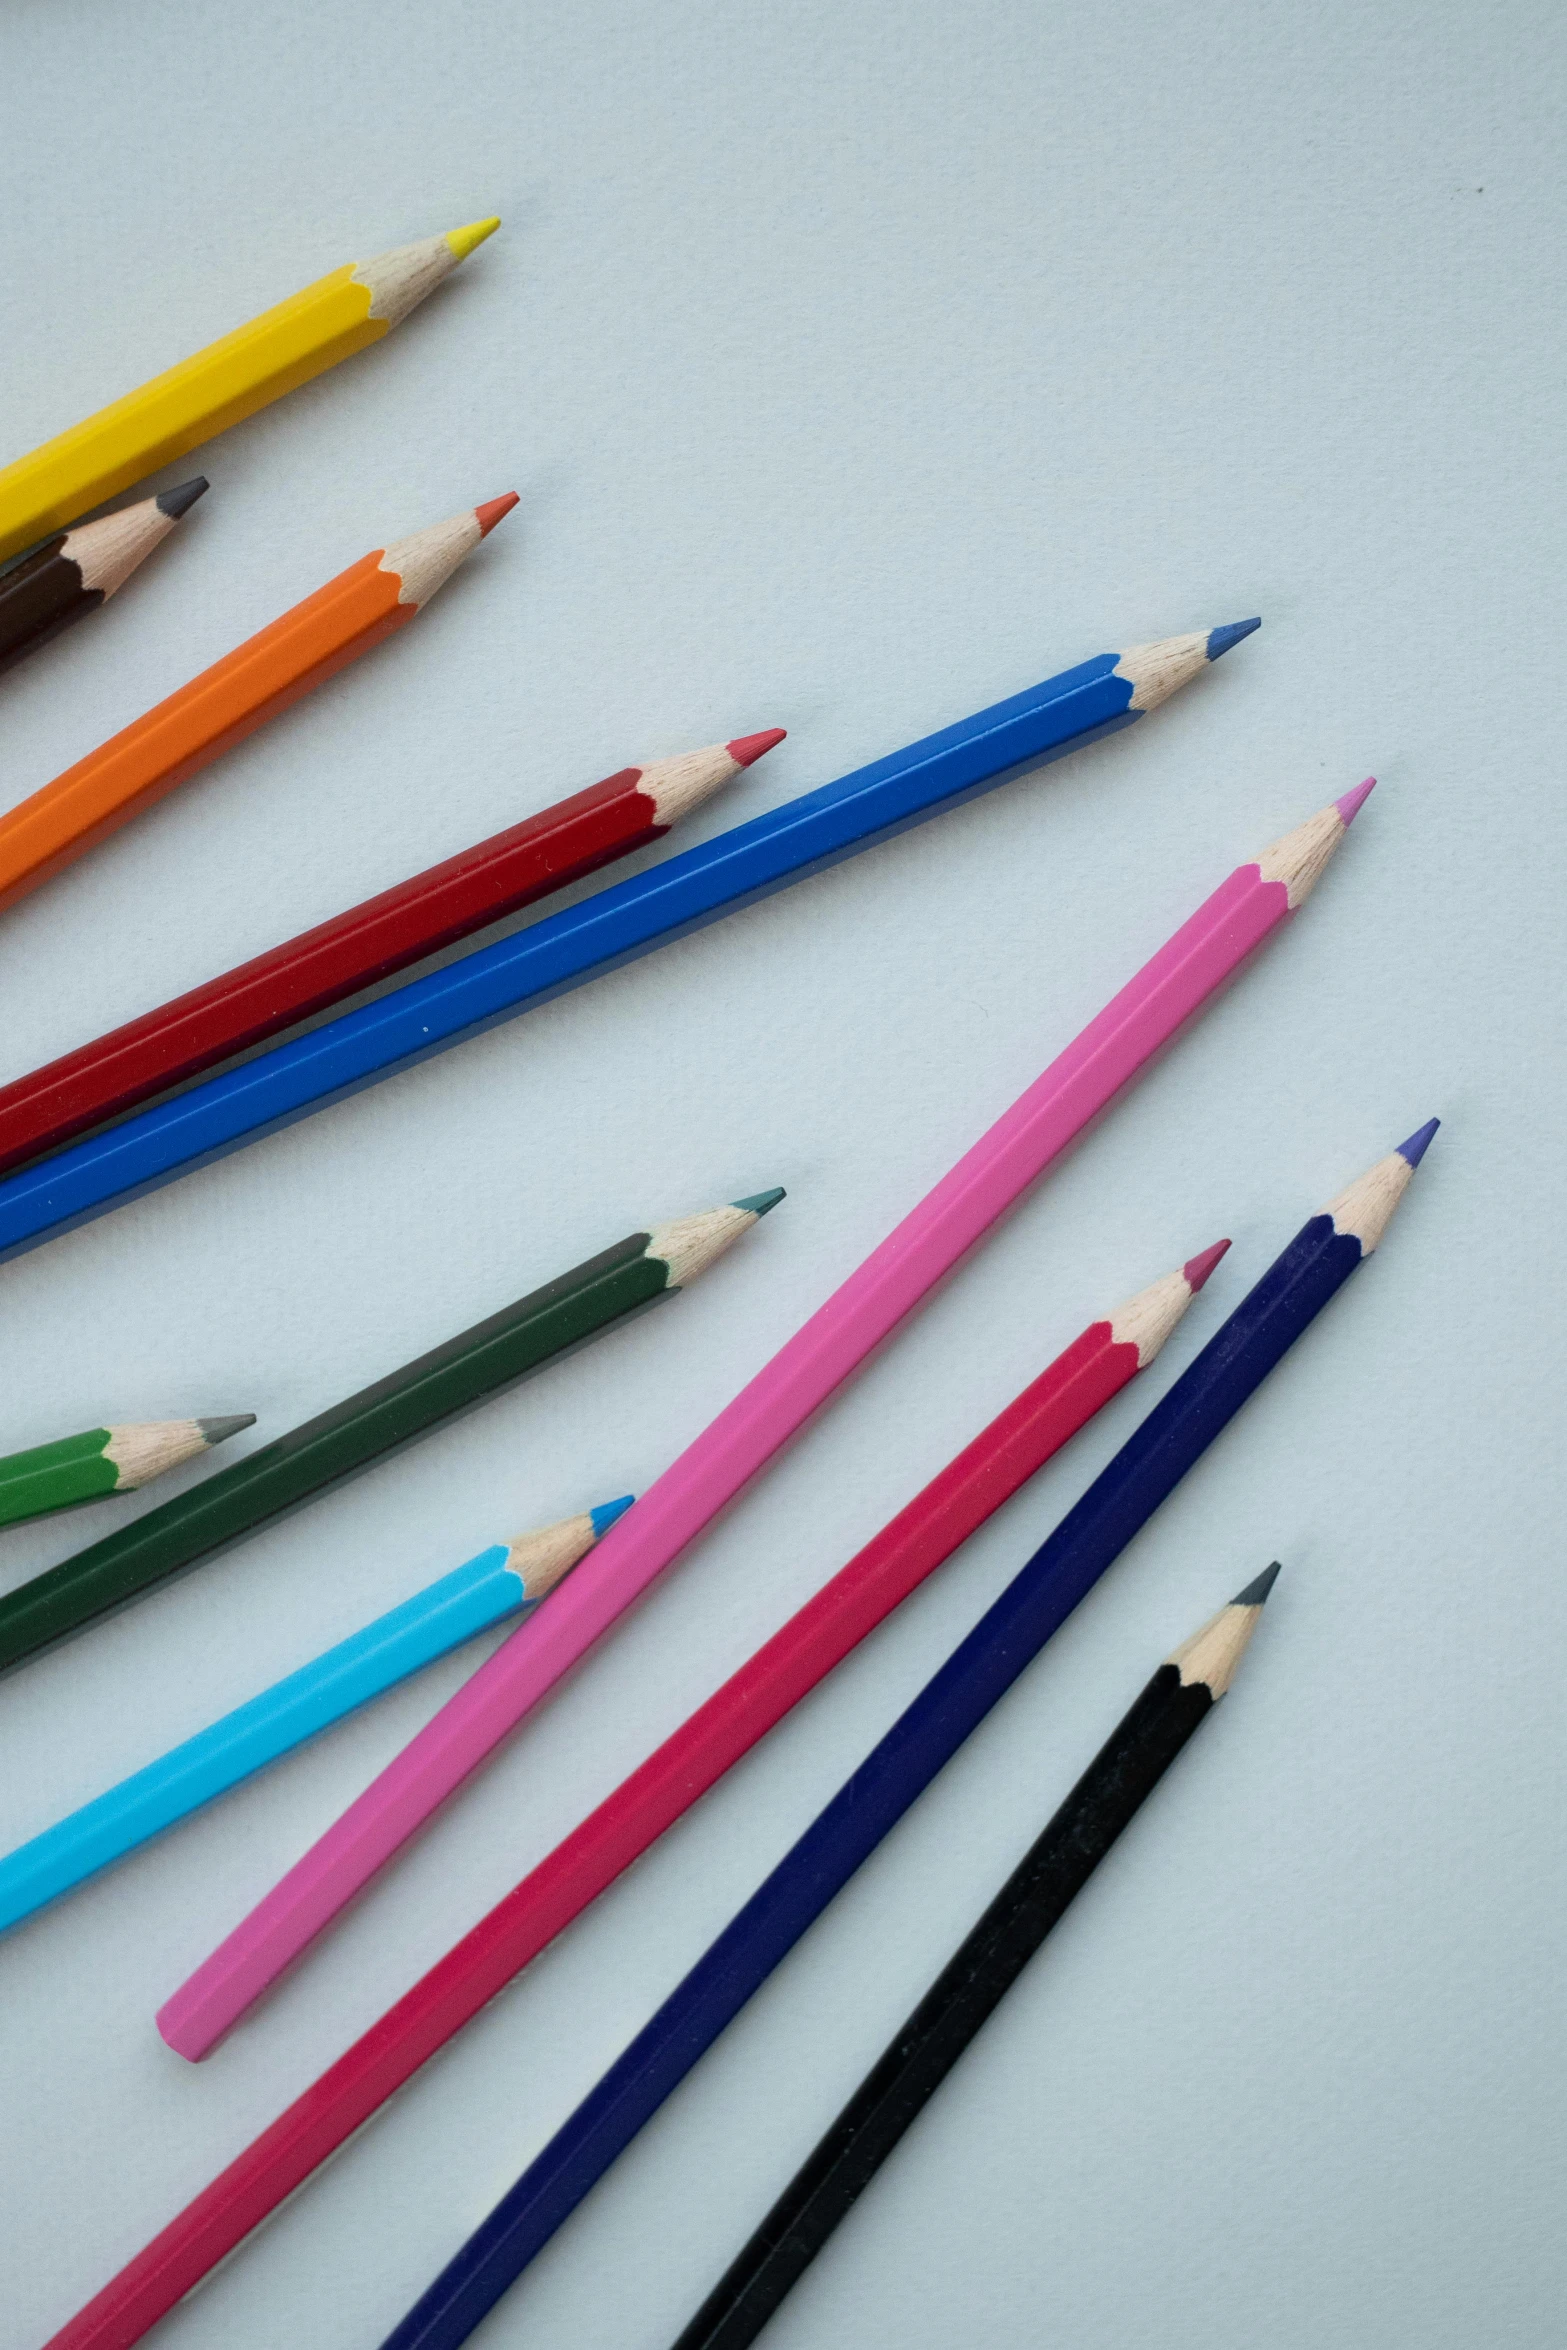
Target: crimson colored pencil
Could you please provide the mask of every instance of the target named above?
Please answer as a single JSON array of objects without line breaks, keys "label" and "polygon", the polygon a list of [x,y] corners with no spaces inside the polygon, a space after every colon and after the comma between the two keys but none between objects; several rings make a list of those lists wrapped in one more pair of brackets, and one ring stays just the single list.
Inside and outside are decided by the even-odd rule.
[{"label": "crimson colored pencil", "polygon": [[[1158,1352],[1229,1244],[1221,1241],[1089,1328],[507,1897],[492,1917],[509,1972],[526,1963],[629,1865]],[[504,1734],[493,1722],[473,1719],[457,1694],[166,2003],[157,2020],[168,2044],[193,2061],[202,2058],[252,2001],[483,1761]]]},{"label": "crimson colored pencil", "polygon": [[0,1089],[0,1172],[17,1167],[120,1113],[660,837],[785,736],[774,729],[616,773],[219,976]]},{"label": "crimson colored pencil", "polygon": [[[1191,1277],[1169,1276],[1121,1312],[1093,1325],[731,1681],[678,1733],[706,1775],[682,1791],[670,1776],[666,1819],[673,1820],[726,1765],[722,1741],[710,1740],[714,1706],[723,1706],[730,1723],[728,1760],[736,1759],[791,1705],[1151,1358],[1225,1244],[1191,1261]],[[541,1872],[535,1871],[53,2337],[48,2350],[126,2350],[191,2290],[496,1993],[598,1888],[586,1883],[554,1911],[512,1933],[513,1913]],[[603,1867],[606,1884],[658,1830],[653,1826]],[[745,1678],[743,1705],[732,1694]]]}]

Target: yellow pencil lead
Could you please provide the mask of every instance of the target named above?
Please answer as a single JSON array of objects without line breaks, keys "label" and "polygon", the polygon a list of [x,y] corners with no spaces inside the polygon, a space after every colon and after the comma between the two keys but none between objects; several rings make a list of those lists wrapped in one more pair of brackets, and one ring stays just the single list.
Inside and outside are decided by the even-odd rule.
[{"label": "yellow pencil lead", "polygon": [[501,224],[498,217],[490,216],[445,233],[445,241],[457,261],[461,262],[479,245],[495,232]]}]

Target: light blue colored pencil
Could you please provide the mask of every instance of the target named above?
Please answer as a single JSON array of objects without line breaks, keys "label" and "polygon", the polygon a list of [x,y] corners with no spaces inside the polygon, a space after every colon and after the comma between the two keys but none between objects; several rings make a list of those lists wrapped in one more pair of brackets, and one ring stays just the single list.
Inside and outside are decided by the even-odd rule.
[{"label": "light blue colored pencil", "polygon": [[16,1923],[445,1653],[506,1617],[532,1611],[631,1505],[630,1495],[505,1543],[489,1548],[0,1860],[0,1931]]}]

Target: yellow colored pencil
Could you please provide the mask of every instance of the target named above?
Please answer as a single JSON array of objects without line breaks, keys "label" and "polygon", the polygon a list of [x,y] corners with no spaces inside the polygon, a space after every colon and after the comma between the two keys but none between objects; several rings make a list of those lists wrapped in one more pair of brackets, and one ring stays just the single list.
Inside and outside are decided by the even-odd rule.
[{"label": "yellow colored pencil", "polygon": [[500,222],[490,218],[339,268],[0,471],[0,562],[381,337],[402,321]]}]

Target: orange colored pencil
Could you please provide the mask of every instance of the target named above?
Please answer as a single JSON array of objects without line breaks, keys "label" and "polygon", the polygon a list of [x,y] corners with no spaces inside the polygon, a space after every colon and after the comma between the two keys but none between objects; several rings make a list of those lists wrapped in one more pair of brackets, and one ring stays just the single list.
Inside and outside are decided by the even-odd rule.
[{"label": "orange colored pencil", "polygon": [[382,549],[374,550],[0,818],[0,908],[22,897],[305,694],[413,619],[479,542],[518,501],[509,493]]}]

